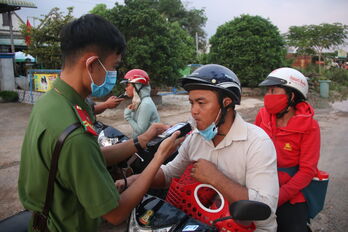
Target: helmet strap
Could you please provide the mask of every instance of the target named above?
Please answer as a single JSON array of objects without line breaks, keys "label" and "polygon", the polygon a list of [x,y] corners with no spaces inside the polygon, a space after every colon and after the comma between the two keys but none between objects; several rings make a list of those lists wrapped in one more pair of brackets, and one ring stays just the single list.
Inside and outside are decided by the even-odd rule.
[{"label": "helmet strap", "polygon": [[[287,105],[283,110],[276,114],[277,119],[278,118],[282,118],[285,114],[289,112],[289,107],[294,106],[295,104],[294,100],[292,98],[292,92],[290,91],[291,92],[287,92],[288,99],[288,103]],[[285,90],[287,91],[286,88]]]},{"label": "helmet strap", "polygon": [[[223,103],[224,97],[220,94],[218,94],[220,107],[221,113],[220,112],[220,117],[217,123],[216,124],[217,128],[218,127],[224,123],[225,122],[225,118],[227,113],[227,109],[230,108],[231,108],[235,111],[235,110],[234,109],[234,104],[232,103],[226,106],[225,107]],[[235,116],[235,112],[234,111],[234,114]]]},{"label": "helmet strap", "polygon": [[145,86],[141,84],[141,87],[138,89],[137,90],[136,83],[133,83],[133,86],[136,91],[140,97],[140,93],[141,89]]}]

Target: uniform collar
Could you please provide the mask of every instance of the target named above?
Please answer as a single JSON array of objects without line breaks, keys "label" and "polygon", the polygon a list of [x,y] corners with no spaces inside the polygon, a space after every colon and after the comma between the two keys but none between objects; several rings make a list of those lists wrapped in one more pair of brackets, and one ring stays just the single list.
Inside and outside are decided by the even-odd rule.
[{"label": "uniform collar", "polygon": [[90,111],[90,108],[82,97],[69,85],[64,81],[62,79],[58,78],[53,84],[53,87],[54,91],[60,95],[64,96],[72,105],[77,105],[84,109],[85,110]]}]

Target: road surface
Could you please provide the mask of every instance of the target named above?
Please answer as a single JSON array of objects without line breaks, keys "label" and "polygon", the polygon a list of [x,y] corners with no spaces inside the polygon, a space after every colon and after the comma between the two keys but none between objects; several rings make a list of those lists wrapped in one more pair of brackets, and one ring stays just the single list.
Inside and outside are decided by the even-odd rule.
[{"label": "road surface", "polygon": [[[337,103],[330,105],[325,103],[323,108],[316,108],[316,118],[319,122],[321,129],[321,158],[319,164],[319,168],[330,174],[330,179],[326,201],[325,208],[312,222],[312,230],[317,232],[330,231],[335,231],[340,232],[347,231],[348,225],[347,217],[348,213],[348,136],[348,101],[345,102]],[[0,220],[14,214],[23,209],[18,199],[17,188],[17,181],[18,175],[21,145],[28,119],[32,107],[31,105],[16,103],[1,103],[0,106],[0,205]],[[163,104],[159,108],[160,115],[163,122],[171,124],[186,120],[189,115],[189,105],[185,96],[168,96],[163,99]],[[108,110],[97,118],[102,121],[115,127],[124,132],[125,134],[130,135],[131,129],[127,122],[123,120],[123,114],[121,109],[116,110]],[[256,114],[258,109],[262,104],[261,99],[247,98],[242,101],[242,105],[238,110],[247,121],[252,122]],[[124,226],[114,227],[104,225],[100,231],[124,231]]]}]

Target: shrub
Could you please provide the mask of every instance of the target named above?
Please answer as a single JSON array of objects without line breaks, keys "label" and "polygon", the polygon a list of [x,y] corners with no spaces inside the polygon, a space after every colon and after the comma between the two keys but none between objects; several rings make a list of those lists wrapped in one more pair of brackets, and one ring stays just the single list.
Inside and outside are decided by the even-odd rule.
[{"label": "shrub", "polygon": [[18,100],[18,93],[14,91],[0,91],[0,97],[6,102],[17,102]]}]

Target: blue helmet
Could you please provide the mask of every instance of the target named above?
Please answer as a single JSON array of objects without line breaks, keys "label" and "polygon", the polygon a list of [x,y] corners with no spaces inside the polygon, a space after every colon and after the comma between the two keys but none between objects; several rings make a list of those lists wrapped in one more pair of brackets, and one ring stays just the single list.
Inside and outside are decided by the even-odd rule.
[{"label": "blue helmet", "polygon": [[231,70],[221,65],[215,64],[208,64],[202,66],[189,75],[181,79],[182,87],[188,91],[198,89],[202,89],[213,90],[217,91],[223,95],[229,97],[233,100],[233,105],[240,104],[241,96],[241,85],[239,80],[235,73]]}]

